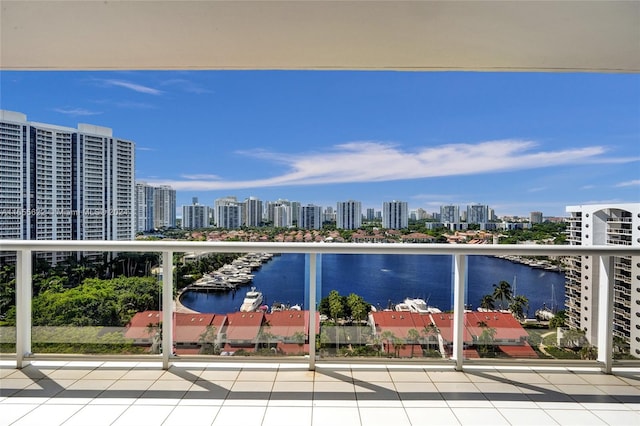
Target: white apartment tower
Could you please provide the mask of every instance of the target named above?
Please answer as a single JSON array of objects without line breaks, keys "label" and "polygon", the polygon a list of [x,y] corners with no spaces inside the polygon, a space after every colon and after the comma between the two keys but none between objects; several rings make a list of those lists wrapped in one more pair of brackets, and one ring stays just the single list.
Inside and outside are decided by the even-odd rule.
[{"label": "white apartment tower", "polygon": [[263,217],[263,206],[262,201],[255,197],[249,197],[244,201],[245,207],[245,214],[244,225],[251,227],[259,227],[262,225]]},{"label": "white apartment tower", "polygon": [[474,204],[472,205],[468,205],[467,208],[466,221],[470,224],[478,224],[482,225],[490,222],[490,211],[489,206],[480,204]]},{"label": "white apartment tower", "polygon": [[322,207],[313,205],[301,206],[298,224],[299,227],[305,229],[322,229]]},{"label": "white apartment tower", "polygon": [[459,224],[460,222],[460,211],[459,206],[453,205],[444,205],[440,207],[440,222],[444,223]]},{"label": "white apartment tower", "polygon": [[[568,240],[571,245],[591,246],[610,245],[640,246],[640,203],[625,203],[623,204],[589,205],[567,206],[566,210],[569,214]],[[593,256],[572,256],[565,260],[567,269],[565,287],[565,305],[568,327],[584,330],[587,338],[592,344],[597,344],[598,298],[598,287],[600,268]],[[614,256],[613,261],[613,330],[614,336],[630,343],[630,354],[640,359],[640,256]]]},{"label": "white apartment tower", "polygon": [[382,218],[382,227],[389,229],[403,229],[408,227],[408,202],[394,201],[383,203]]},{"label": "white apartment tower", "polygon": [[362,223],[362,207],[360,201],[348,200],[350,201],[337,202],[336,225],[337,229],[343,229],[352,230],[360,228]]},{"label": "white apartment tower", "polygon": [[169,186],[164,185],[154,188],[154,228],[176,228],[176,191]]},{"label": "white apartment tower", "polygon": [[135,186],[135,228],[136,232],[142,232],[149,231],[154,229],[154,187],[143,182],[137,182]]},{"label": "white apartment tower", "polygon": [[[0,193],[0,238],[32,240],[131,240],[134,236],[134,142],[112,137],[112,129],[88,124],[79,124],[77,129],[50,124],[28,122],[25,114],[0,109],[0,185],[2,189]],[[55,262],[67,256],[61,253],[43,256]]]},{"label": "white apartment tower", "polygon": [[267,220],[272,223],[272,226],[277,227],[290,227],[293,225],[292,208],[290,204],[287,200],[280,200],[273,202],[268,202],[267,207]]},{"label": "white apartment tower", "polygon": [[209,206],[199,205],[197,197],[194,197],[192,205],[186,205],[182,206],[182,229],[198,229],[205,228],[210,226],[211,209]]}]

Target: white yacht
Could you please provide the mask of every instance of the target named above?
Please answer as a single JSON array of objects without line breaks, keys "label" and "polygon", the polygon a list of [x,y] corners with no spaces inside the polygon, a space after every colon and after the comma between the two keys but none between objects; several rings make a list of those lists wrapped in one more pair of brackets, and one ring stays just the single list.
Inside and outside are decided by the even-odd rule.
[{"label": "white yacht", "polygon": [[261,305],[263,301],[263,296],[261,292],[257,291],[255,287],[252,287],[250,291],[247,292],[240,309],[241,312],[253,312],[257,310]]},{"label": "white yacht", "polygon": [[426,303],[424,299],[418,298],[406,298],[401,305],[405,305],[409,308],[408,310],[412,312],[421,313],[441,313],[440,309],[436,307],[430,306]]}]

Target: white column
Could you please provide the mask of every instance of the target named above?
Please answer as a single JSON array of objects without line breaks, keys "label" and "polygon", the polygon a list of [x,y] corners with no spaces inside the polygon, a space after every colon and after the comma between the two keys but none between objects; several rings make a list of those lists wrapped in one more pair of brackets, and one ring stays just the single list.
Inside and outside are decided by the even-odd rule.
[{"label": "white column", "polygon": [[16,368],[22,368],[30,364],[24,359],[32,353],[31,344],[32,320],[32,254],[31,250],[17,250],[16,277]]},{"label": "white column", "polygon": [[459,371],[463,368],[463,350],[464,328],[464,291],[466,271],[466,255],[454,255],[454,276],[453,289],[454,293],[453,320],[453,355],[452,357],[455,362],[455,369]]},{"label": "white column", "polygon": [[601,371],[607,374],[611,374],[612,370],[613,354],[613,312],[614,260],[613,256],[600,256],[598,262],[599,266],[598,293],[597,332],[597,358],[599,363],[601,363]]},{"label": "white column", "polygon": [[317,274],[316,267],[317,253],[310,253],[309,272],[309,329],[308,333],[309,337],[309,371],[315,371],[316,349],[316,336],[315,332],[316,326],[316,288],[317,284],[316,282]]},{"label": "white column", "polygon": [[174,303],[173,296],[173,251],[162,252],[163,275],[162,286],[162,365],[165,370],[170,367],[170,361],[173,351],[173,318]]}]

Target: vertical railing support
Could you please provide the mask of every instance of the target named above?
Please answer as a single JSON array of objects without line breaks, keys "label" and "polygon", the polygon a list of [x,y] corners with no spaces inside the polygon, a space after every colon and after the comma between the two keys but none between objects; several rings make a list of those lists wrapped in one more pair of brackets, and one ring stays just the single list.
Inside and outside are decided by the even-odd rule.
[{"label": "vertical railing support", "polygon": [[308,334],[309,344],[309,371],[315,371],[316,351],[316,298],[317,276],[317,253],[310,253],[309,256],[309,326]]},{"label": "vertical railing support", "polygon": [[32,254],[31,250],[18,250],[16,260],[16,368],[22,368],[30,364],[25,358],[31,355],[32,334]]},{"label": "vertical railing support", "polygon": [[162,368],[166,370],[170,368],[170,359],[173,354],[173,339],[174,317],[173,313],[174,309],[173,288],[173,252],[167,251],[162,253],[162,272],[163,276],[162,283],[162,320],[163,324],[162,329]]},{"label": "vertical railing support", "polygon": [[601,365],[601,371],[606,374],[612,374],[613,352],[613,304],[614,272],[614,256],[599,256],[599,263],[598,296],[597,328],[598,338],[597,357],[598,361]]},{"label": "vertical railing support", "polygon": [[455,369],[460,372],[463,367],[464,322],[464,294],[466,271],[466,255],[454,255],[454,278],[453,287],[454,295],[453,318],[453,358],[455,362]]}]

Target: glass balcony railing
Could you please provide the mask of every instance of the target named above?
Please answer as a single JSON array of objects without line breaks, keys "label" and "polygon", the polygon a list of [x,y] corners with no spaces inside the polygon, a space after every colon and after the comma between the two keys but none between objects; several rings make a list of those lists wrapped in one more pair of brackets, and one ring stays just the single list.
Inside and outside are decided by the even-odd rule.
[{"label": "glass balcony railing", "polygon": [[[301,359],[313,370],[318,359],[332,362],[380,359],[390,362],[448,363],[460,370],[465,363],[544,362],[597,362],[609,373],[614,363],[640,362],[640,293],[616,288],[620,264],[639,269],[640,248],[621,246],[610,247],[495,245],[189,242],[27,241],[1,240],[2,252],[15,255],[15,261],[4,264],[0,278],[3,290],[0,308],[0,356],[15,357],[18,368],[39,357],[72,354],[76,356],[142,357],[161,360],[164,368],[183,360],[217,357],[243,360],[247,357]],[[579,270],[566,272],[572,277],[566,282],[564,272],[539,256],[550,256],[563,264],[590,262],[589,275],[595,278],[582,277]],[[55,267],[41,259],[56,259]],[[638,287],[636,273],[632,289]]]}]

